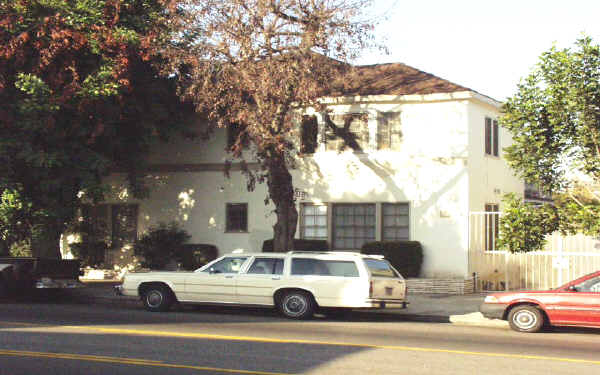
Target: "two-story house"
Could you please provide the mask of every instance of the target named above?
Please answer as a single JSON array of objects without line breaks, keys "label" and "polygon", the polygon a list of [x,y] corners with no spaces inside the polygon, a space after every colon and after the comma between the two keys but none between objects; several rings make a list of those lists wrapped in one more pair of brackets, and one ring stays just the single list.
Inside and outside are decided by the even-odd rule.
[{"label": "two-story house", "polygon": [[[352,122],[351,130],[357,137],[361,151],[339,150],[339,140],[330,140],[322,116],[316,113],[313,121],[300,123],[304,155],[298,159],[298,168],[293,171],[293,181],[297,191],[299,218],[297,238],[327,239],[333,249],[358,250],[364,242],[376,240],[419,240],[424,248],[423,277],[468,278],[469,212],[497,211],[503,194],[512,192],[523,195],[523,183],[513,175],[503,158],[502,149],[511,143],[510,135],[497,123],[501,103],[482,94],[402,64],[383,64],[361,67],[359,78],[345,89],[326,98],[334,122],[343,120],[345,114],[361,114]],[[215,244],[221,254],[237,249],[260,251],[264,240],[272,238],[275,218],[272,205],[265,205],[266,185],[259,185],[249,193],[238,160],[232,160],[227,178],[224,171],[231,158],[224,151],[228,138],[227,129],[220,129],[209,142],[183,140],[162,145],[153,152],[147,178],[152,193],[146,200],[131,200],[119,174],[110,177],[116,191],[113,199],[96,211],[105,218],[115,237],[127,235],[125,228],[135,228],[128,233],[131,238],[157,222],[178,221],[192,236],[191,242]],[[127,263],[131,255],[126,248],[115,252],[115,262]]]}]

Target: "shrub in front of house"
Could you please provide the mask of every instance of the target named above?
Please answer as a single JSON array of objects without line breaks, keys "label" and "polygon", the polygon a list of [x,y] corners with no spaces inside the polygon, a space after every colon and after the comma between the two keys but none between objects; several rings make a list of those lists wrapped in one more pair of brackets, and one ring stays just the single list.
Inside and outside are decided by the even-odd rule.
[{"label": "shrub in front of house", "polygon": [[74,257],[80,260],[81,267],[86,267],[97,268],[102,266],[105,260],[105,256],[108,246],[106,242],[102,241],[82,241],[84,242],[73,243],[69,245],[71,251]]},{"label": "shrub in front of house", "polygon": [[172,262],[182,263],[184,259],[183,252],[183,245],[192,237],[176,223],[173,222],[168,224],[162,223],[151,227],[135,242],[133,247],[135,255],[144,257],[141,263],[142,267],[153,269],[165,269],[166,265]]},{"label": "shrub in front of house", "polygon": [[184,244],[181,248],[181,265],[183,269],[188,270],[194,270],[199,268],[211,261],[217,258],[218,254],[218,250],[216,246],[208,244]]},{"label": "shrub in front of house", "polygon": [[414,278],[419,276],[421,269],[423,258],[423,251],[420,242],[416,241],[378,241],[366,243],[362,246],[361,253],[377,255],[383,255],[392,265],[398,271],[406,278]]},{"label": "shrub in front of house", "polygon": [[[293,250],[300,251],[328,251],[330,248],[328,242],[325,240],[320,240],[298,239],[294,239]],[[263,241],[262,252],[274,252],[273,239]]]}]

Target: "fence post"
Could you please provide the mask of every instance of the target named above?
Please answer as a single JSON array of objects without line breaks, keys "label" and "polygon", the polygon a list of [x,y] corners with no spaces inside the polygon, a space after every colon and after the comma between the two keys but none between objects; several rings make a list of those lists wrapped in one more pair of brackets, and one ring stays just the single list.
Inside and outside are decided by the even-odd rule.
[{"label": "fence post", "polygon": [[508,291],[509,289],[509,283],[508,264],[509,256],[510,252],[508,251],[507,250],[504,254],[505,264],[505,291]]},{"label": "fence post", "polygon": [[558,258],[560,263],[558,269],[558,286],[563,285],[563,276],[562,278],[563,270],[562,268],[563,264],[563,240],[564,240],[563,236],[559,236],[558,247]]}]

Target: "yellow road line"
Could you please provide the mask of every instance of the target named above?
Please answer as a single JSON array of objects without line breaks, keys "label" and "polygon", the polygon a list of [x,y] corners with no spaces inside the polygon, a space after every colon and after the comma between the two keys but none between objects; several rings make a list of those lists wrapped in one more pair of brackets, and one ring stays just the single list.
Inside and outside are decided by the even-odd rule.
[{"label": "yellow road line", "polygon": [[475,356],[538,360],[587,364],[600,365],[600,360],[590,360],[570,358],[504,353],[482,352],[445,349],[401,346],[368,344],[335,342],[295,339],[282,339],[262,337],[242,336],[232,336],[212,334],[189,333],[166,331],[142,330],[75,326],[68,326],[63,328],[75,329],[79,330],[83,329],[88,330],[111,334],[123,334],[149,336],[171,337],[236,341],[274,343],[297,344],[337,346],[366,348],[371,349],[381,349],[420,352],[443,353]]},{"label": "yellow road line", "polygon": [[199,366],[174,364],[164,363],[160,361],[126,358],[100,356],[58,353],[34,352],[26,351],[4,350],[0,350],[0,355],[18,357],[28,357],[47,358],[99,362],[120,364],[169,368],[192,369],[192,370],[239,374],[258,375],[289,375],[289,374],[269,372],[260,371],[242,370],[219,368]]},{"label": "yellow road line", "polygon": [[[372,349],[380,349],[419,352],[442,353],[475,356],[504,358],[536,360],[600,365],[600,360],[590,360],[571,358],[519,354],[501,353],[468,351],[447,349],[416,347],[352,343],[294,339],[282,339],[263,337],[241,336],[233,336],[223,335],[149,330],[125,329],[86,326],[60,326],[61,329],[82,330],[111,334],[150,336],[217,340],[274,343],[291,344],[299,344],[333,346],[354,347]],[[8,324],[9,322],[0,322]]]}]

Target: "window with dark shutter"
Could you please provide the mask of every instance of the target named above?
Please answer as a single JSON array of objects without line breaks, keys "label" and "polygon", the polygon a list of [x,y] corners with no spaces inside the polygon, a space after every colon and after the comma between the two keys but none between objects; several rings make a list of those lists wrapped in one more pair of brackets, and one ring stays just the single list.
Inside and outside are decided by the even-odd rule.
[{"label": "window with dark shutter", "polygon": [[485,154],[490,155],[492,154],[492,119],[487,117],[485,119]]},{"label": "window with dark shutter", "polygon": [[248,207],[247,203],[226,203],[226,232],[248,232]]},{"label": "window with dark shutter", "polygon": [[498,121],[494,119],[493,124],[493,155],[495,156],[499,156],[499,130]]},{"label": "window with dark shutter", "polygon": [[318,142],[318,124],[316,116],[308,116],[306,115],[302,117],[301,130],[301,153],[306,154],[311,154],[315,152],[317,148]]}]

